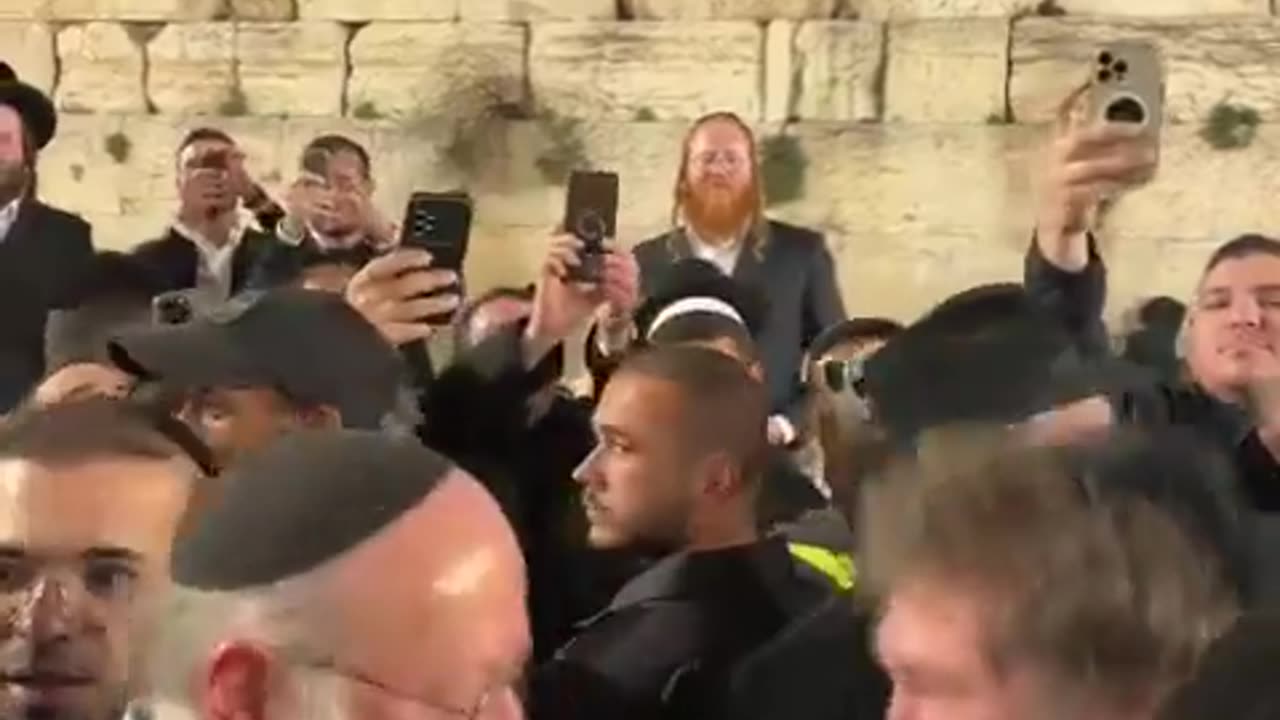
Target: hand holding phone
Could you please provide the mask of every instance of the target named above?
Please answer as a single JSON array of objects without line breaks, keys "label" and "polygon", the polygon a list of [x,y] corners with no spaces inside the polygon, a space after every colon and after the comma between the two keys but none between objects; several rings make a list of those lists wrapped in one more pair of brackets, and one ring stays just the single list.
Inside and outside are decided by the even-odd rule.
[{"label": "hand holding phone", "polygon": [[[432,256],[432,270],[449,271],[461,277],[468,249],[473,210],[471,198],[463,193],[440,193],[418,192],[413,194],[407,205],[401,230],[400,247],[425,250]],[[453,311],[446,313],[433,315],[423,320],[431,324],[447,324],[452,321]],[[449,287],[425,297],[449,294],[461,295],[462,290],[459,282]]]},{"label": "hand holding phone", "polygon": [[572,271],[570,276],[574,281],[593,283],[602,281],[605,240],[616,237],[617,215],[619,199],[619,179],[617,173],[574,171],[570,177],[563,226],[564,230],[582,242],[583,248],[579,256],[580,263]]}]

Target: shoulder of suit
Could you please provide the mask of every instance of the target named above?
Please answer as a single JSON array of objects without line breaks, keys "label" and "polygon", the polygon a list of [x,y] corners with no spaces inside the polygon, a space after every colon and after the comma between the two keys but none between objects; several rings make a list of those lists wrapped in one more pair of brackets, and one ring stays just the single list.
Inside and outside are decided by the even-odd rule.
[{"label": "shoulder of suit", "polygon": [[31,200],[29,209],[43,222],[59,224],[68,227],[72,227],[82,233],[87,235],[91,225],[80,216],[74,213],[51,206],[37,200]]},{"label": "shoulder of suit", "polygon": [[649,238],[636,244],[633,249],[633,252],[638,258],[654,254],[665,250],[665,246],[673,232],[667,232],[660,235]]},{"label": "shoulder of suit", "polygon": [[769,220],[770,239],[790,244],[794,247],[815,248],[822,246],[825,242],[823,234],[816,230],[773,220]]}]

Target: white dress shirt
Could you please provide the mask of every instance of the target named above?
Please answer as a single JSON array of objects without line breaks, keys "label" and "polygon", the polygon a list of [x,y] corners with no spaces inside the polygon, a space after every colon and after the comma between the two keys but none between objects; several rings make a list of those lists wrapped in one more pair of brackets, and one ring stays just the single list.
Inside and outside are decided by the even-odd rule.
[{"label": "white dress shirt", "polygon": [[743,246],[743,241],[738,241],[731,244],[717,246],[707,243],[700,239],[691,230],[685,229],[692,252],[695,257],[711,263],[721,270],[726,276],[732,276],[737,265]]},{"label": "white dress shirt", "polygon": [[15,199],[0,209],[0,242],[4,241],[17,219],[18,214],[22,198],[20,197]]},{"label": "white dress shirt", "polygon": [[238,220],[232,228],[226,243],[220,246],[213,244],[198,231],[177,220],[173,224],[174,231],[191,242],[197,251],[196,289],[202,293],[206,294],[215,302],[224,301],[231,296],[233,277],[233,259],[237,248],[245,234],[247,227],[242,220]]}]

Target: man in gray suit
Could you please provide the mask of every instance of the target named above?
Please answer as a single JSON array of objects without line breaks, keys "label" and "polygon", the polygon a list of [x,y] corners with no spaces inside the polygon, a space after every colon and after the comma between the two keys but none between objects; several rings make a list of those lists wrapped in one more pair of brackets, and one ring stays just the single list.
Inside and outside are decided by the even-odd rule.
[{"label": "man in gray suit", "polygon": [[769,309],[757,341],[764,361],[773,414],[769,423],[769,439],[775,445],[794,444],[803,414],[799,373],[805,348],[825,328],[846,318],[830,254],[819,232],[765,219],[758,167],[758,153],[753,133],[741,119],[730,113],[715,113],[696,121],[686,139],[674,193],[673,230],[636,246],[634,253],[640,267],[642,295],[652,294],[666,269],[683,258],[704,258],[744,285],[755,285],[769,300]]}]

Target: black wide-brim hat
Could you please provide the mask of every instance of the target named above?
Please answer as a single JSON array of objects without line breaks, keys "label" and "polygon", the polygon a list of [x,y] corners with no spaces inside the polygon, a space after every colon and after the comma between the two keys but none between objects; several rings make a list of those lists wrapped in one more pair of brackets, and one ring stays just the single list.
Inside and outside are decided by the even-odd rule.
[{"label": "black wide-brim hat", "polygon": [[0,104],[14,108],[21,118],[37,149],[43,149],[54,137],[57,127],[57,112],[51,99],[37,88],[19,80],[15,72],[8,63],[0,60]]}]

